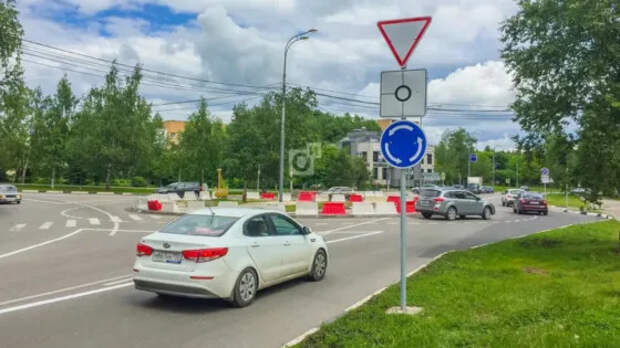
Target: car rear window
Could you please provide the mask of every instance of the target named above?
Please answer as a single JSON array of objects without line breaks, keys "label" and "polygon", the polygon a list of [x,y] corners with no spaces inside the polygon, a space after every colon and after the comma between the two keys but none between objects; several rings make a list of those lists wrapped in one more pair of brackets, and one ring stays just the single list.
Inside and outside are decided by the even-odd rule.
[{"label": "car rear window", "polygon": [[509,192],[509,194],[515,195],[520,193],[522,191],[520,190],[516,189],[518,190],[511,190],[507,191]]},{"label": "car rear window", "polygon": [[188,235],[197,235],[214,237],[218,237],[224,234],[238,219],[237,217],[233,217],[217,215],[191,215],[185,215],[165,226],[160,232],[165,233]]},{"label": "car rear window", "polygon": [[420,196],[425,197],[439,197],[442,191],[430,189],[424,189],[420,191]]},{"label": "car rear window", "polygon": [[15,186],[11,185],[0,185],[0,191],[9,192],[16,192],[17,190]]},{"label": "car rear window", "polygon": [[540,194],[536,194],[528,193],[523,196],[528,199],[538,200],[542,200],[544,199],[542,195]]}]

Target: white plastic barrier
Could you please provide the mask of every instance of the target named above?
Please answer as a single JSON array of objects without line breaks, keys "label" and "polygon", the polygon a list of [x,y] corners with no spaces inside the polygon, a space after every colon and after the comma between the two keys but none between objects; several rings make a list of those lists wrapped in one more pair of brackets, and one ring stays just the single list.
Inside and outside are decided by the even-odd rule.
[{"label": "white plastic barrier", "polygon": [[184,195],[183,199],[189,201],[193,201],[197,200],[197,198],[195,192],[191,191],[187,191],[189,192],[185,192]]},{"label": "white plastic barrier", "polygon": [[396,205],[392,202],[376,202],[375,204],[374,202],[375,208],[375,214],[378,215],[397,215]]},{"label": "white plastic barrier", "polygon": [[352,215],[355,216],[364,216],[375,215],[375,210],[373,204],[374,203],[366,202],[353,202],[352,205]]},{"label": "white plastic barrier", "polygon": [[345,202],[346,200],[345,195],[343,194],[332,194],[331,197],[331,202]]},{"label": "white plastic barrier", "polygon": [[283,193],[283,201],[291,201],[292,199],[291,193]]},{"label": "white plastic barrier", "polygon": [[201,191],[199,194],[199,199],[202,200],[212,200],[211,195],[209,191]]},{"label": "white plastic barrier", "polygon": [[195,200],[193,201],[187,201],[187,210],[190,211],[200,210],[205,208],[205,202],[203,201],[199,201]]},{"label": "white plastic barrier", "polygon": [[256,199],[256,200],[260,199],[260,197],[259,192],[252,191],[248,191],[247,194],[246,198],[249,199]]},{"label": "white plastic barrier", "polygon": [[218,203],[218,207],[223,208],[233,208],[238,207],[238,202],[234,201],[221,201]]},{"label": "white plastic barrier", "polygon": [[136,210],[143,211],[147,211],[148,209],[147,200],[145,199],[139,199],[136,201],[135,208]]},{"label": "white plastic barrier", "polygon": [[242,207],[253,208],[269,210],[275,210],[281,212],[286,212],[285,204],[284,203],[276,202],[264,202],[260,203],[250,203],[242,205]]},{"label": "white plastic barrier", "polygon": [[180,212],[180,211],[176,203],[176,201],[170,201],[168,202],[162,202],[162,212],[172,213],[176,213]]},{"label": "white plastic barrier", "polygon": [[316,201],[319,202],[325,202],[329,201],[329,195],[324,193],[319,193],[316,197]]},{"label": "white plastic barrier", "polygon": [[315,202],[304,202],[306,201],[298,202],[300,201],[296,202],[296,210],[295,215],[298,216],[318,216],[318,204]]},{"label": "white plastic barrier", "polygon": [[177,195],[179,194],[173,193],[168,193],[167,196],[169,201],[174,201],[182,199]]}]

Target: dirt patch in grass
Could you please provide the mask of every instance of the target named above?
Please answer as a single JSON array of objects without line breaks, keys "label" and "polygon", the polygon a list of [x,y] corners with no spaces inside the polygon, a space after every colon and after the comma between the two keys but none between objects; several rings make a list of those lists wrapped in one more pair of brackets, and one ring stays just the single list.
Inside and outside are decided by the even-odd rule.
[{"label": "dirt patch in grass", "polygon": [[524,272],[532,274],[547,275],[548,273],[549,272],[545,270],[540,268],[530,267],[524,267]]},{"label": "dirt patch in grass", "polygon": [[561,241],[556,239],[548,238],[537,238],[535,239],[526,239],[519,242],[519,246],[526,248],[538,247],[547,248],[553,248],[558,247],[561,243]]}]

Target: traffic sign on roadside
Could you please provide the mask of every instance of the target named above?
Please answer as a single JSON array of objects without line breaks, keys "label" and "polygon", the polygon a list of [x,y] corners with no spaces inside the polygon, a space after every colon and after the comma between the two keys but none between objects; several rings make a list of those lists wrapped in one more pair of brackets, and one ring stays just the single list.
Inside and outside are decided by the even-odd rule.
[{"label": "traffic sign on roadside", "polygon": [[431,22],[431,17],[418,17],[412,18],[380,21],[376,24],[393,54],[396,60],[401,67],[405,66],[413,51],[419,42]]},{"label": "traffic sign on roadside", "polygon": [[474,163],[477,162],[477,155],[475,154],[470,154],[470,162]]},{"label": "traffic sign on roadside", "polygon": [[411,121],[403,120],[395,121],[385,129],[382,135],[380,144],[383,157],[391,166],[399,168],[410,168],[422,160],[427,146],[426,136],[420,127]]},{"label": "traffic sign on roadside", "polygon": [[386,71],[381,72],[380,97],[380,117],[391,117],[424,116],[426,112],[426,103],[427,71],[424,69],[410,70]]},{"label": "traffic sign on roadside", "polygon": [[541,168],[540,173],[541,171],[541,175],[549,175],[549,169],[545,167]]}]

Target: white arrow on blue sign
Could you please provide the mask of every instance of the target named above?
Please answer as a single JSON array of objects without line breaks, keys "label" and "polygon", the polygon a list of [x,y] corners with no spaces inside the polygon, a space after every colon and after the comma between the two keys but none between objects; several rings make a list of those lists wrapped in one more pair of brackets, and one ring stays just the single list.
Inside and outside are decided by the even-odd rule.
[{"label": "white arrow on blue sign", "polygon": [[470,154],[470,161],[473,163],[477,162],[477,155],[475,154]]},{"label": "white arrow on blue sign", "polygon": [[384,158],[391,166],[399,168],[410,168],[421,161],[425,153],[427,145],[426,136],[420,127],[413,122],[405,120],[400,120],[393,123],[384,130],[381,139],[381,150]]},{"label": "white arrow on blue sign", "polygon": [[541,167],[540,173],[541,171],[541,175],[548,175],[549,173],[549,169],[545,167],[543,167],[542,169]]}]

